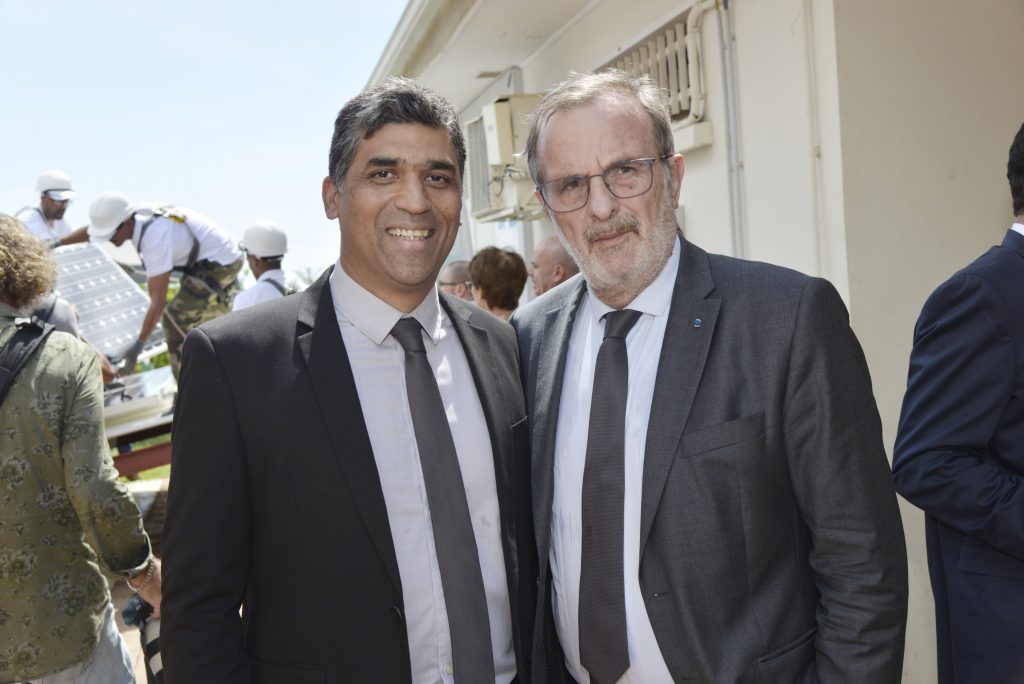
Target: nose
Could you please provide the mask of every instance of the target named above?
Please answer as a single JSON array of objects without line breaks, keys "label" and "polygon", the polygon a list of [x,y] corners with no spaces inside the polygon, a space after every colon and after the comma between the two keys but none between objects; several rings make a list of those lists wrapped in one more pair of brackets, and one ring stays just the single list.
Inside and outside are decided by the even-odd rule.
[{"label": "nose", "polygon": [[431,202],[423,185],[419,178],[413,177],[406,177],[402,182],[399,188],[395,201],[395,206],[411,214],[420,214],[428,211],[431,207]]},{"label": "nose", "polygon": [[609,190],[601,176],[596,176],[588,180],[591,183],[587,208],[589,213],[599,220],[606,220],[614,216],[618,208],[618,199]]}]

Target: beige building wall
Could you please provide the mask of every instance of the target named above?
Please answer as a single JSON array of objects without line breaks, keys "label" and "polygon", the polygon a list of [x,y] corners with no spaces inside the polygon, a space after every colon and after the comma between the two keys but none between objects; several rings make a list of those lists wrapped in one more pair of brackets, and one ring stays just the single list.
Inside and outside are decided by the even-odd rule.
[{"label": "beige building wall", "polygon": [[[939,283],[1000,239],[1011,223],[1012,211],[1005,174],[1008,148],[1024,117],[1024,66],[1021,56],[1024,4],[1018,0],[985,0],[967,5],[949,0],[905,0],[901,2],[834,0],[843,166],[844,217],[852,315],[855,329],[865,349],[890,451],[895,438],[915,320],[927,296]],[[935,682],[933,610],[924,544],[923,513],[902,501],[909,550],[911,579],[911,603],[904,681]]]},{"label": "beige building wall", "polygon": [[[730,141],[726,124],[725,76],[718,12],[709,12],[703,26],[704,75],[707,86],[706,118],[714,131],[711,145],[687,153],[681,216],[688,237],[707,250],[785,265],[832,281],[850,306],[852,324],[866,352],[890,457],[904,389],[914,322],[927,295],[943,279],[1000,239],[1012,219],[1004,169],[1008,147],[1024,116],[1024,61],[1021,57],[1024,4],[1021,0],[981,0],[970,4],[942,0],[733,0],[725,35],[734,34],[737,136]],[[570,71],[598,68],[694,4],[675,0],[604,0],[590,3],[520,64],[523,92],[544,92]],[[909,550],[911,594],[904,682],[935,682],[934,620],[920,512],[901,501]],[[728,143],[739,144],[741,221],[739,243],[734,242],[730,208]],[[543,219],[526,225],[529,246],[555,229]],[[498,238],[493,227],[472,222],[477,246]],[[479,99],[463,115],[478,116]]]}]

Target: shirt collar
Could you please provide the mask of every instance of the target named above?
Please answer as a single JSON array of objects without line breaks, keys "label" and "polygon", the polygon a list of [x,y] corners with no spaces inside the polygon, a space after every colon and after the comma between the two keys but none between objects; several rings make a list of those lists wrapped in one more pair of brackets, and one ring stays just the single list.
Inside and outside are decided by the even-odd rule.
[{"label": "shirt collar", "polygon": [[264,272],[257,280],[258,283],[266,280],[272,280],[283,283],[284,281],[284,274],[282,269],[272,269]]},{"label": "shirt collar", "polygon": [[1024,236],[1024,224],[1018,223],[1014,223],[1010,228]]},{"label": "shirt collar", "polygon": [[[376,344],[381,345],[388,337],[393,327],[405,314],[386,303],[354,281],[344,270],[339,260],[335,265],[329,281],[336,314],[345,319]],[[408,315],[416,319],[427,333],[432,342],[436,345],[442,337],[443,315],[435,285],[420,304]]]},{"label": "shirt collar", "polygon": [[[671,255],[654,281],[626,306],[626,308],[656,317],[668,312],[671,302],[680,260],[680,241],[677,235],[674,241]],[[592,291],[588,289],[588,295],[595,321],[599,321],[606,314],[614,309],[600,300]]]}]

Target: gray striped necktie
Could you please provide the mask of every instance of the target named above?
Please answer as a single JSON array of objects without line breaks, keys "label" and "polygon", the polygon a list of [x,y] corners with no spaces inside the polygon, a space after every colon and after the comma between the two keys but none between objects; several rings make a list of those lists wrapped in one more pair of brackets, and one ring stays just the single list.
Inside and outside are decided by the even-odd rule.
[{"label": "gray striped necktie", "polygon": [[455,682],[478,683],[495,681],[492,646],[485,589],[462,476],[448,421],[436,380],[427,358],[420,324],[413,318],[401,318],[390,332],[405,351],[405,374],[408,397],[426,491],[451,636]]}]

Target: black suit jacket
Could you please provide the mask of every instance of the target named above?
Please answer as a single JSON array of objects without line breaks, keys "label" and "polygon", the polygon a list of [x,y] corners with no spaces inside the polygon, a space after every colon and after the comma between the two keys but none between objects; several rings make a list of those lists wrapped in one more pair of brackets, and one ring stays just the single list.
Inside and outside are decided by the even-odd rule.
[{"label": "black suit jacket", "polygon": [[[659,362],[647,434],[641,498],[639,582],[651,626],[675,682],[841,682],[882,684],[900,681],[907,602],[907,570],[902,526],[864,356],[853,334],[842,300],[828,282],[778,267],[712,255],[682,239],[680,262]],[[548,570],[555,435],[566,358],[573,321],[586,288],[583,279],[576,277],[514,314],[533,433],[533,496],[541,591],[534,645],[534,681],[564,681],[563,656],[554,633]]]},{"label": "black suit jacket", "polygon": [[894,473],[898,492],[926,512],[926,542],[936,613],[939,682],[964,683],[1024,682],[1024,396],[1024,236],[1011,230],[1002,242],[942,284],[927,300],[916,326],[908,380],[894,456]]},{"label": "black suit jacket", "polygon": [[[379,477],[325,273],[309,290],[220,318],[193,331],[186,340],[174,422],[172,473],[164,535],[163,661],[168,684],[207,682],[409,682],[411,674],[400,578]],[[441,299],[465,351],[486,418],[494,456],[502,535],[519,673],[526,675],[522,644],[528,641],[534,594],[532,571],[520,572],[533,546],[518,539],[530,527],[528,495],[517,493],[528,480],[528,438],[514,333],[507,324],[442,292]]]}]

